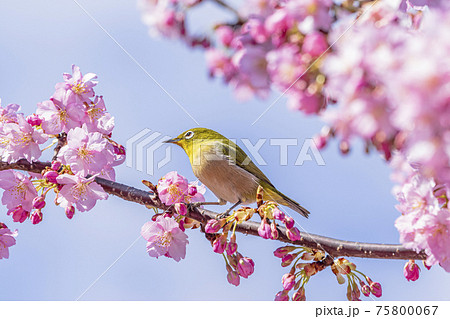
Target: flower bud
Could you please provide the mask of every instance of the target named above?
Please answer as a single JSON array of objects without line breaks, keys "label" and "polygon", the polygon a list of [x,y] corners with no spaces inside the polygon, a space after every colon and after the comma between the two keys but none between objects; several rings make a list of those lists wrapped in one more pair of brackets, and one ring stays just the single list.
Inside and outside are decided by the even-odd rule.
[{"label": "flower bud", "polygon": [[240,278],[239,274],[235,271],[228,265],[226,266],[228,274],[227,275],[227,279],[229,283],[235,286],[238,286],[240,283]]},{"label": "flower bud", "polygon": [[287,254],[291,252],[297,248],[298,247],[292,246],[283,246],[285,247],[280,247],[275,250],[274,252],[274,256],[280,258],[282,258]]},{"label": "flower bud", "polygon": [[227,235],[223,234],[222,233],[219,237],[214,240],[213,245],[213,251],[217,253],[221,254],[225,251],[227,243]]},{"label": "flower bud", "polygon": [[55,171],[48,171],[42,176],[45,178],[51,183],[57,184],[57,178],[59,175],[59,173]]},{"label": "flower bud", "polygon": [[380,283],[376,282],[372,282],[371,284],[370,282],[370,289],[372,293],[375,297],[381,297],[382,293],[382,288]]},{"label": "flower bud", "polygon": [[226,251],[227,255],[233,255],[237,250],[236,235],[234,234],[231,235],[230,240],[227,245]]},{"label": "flower bud", "polygon": [[74,206],[70,205],[72,206],[66,207],[65,212],[66,216],[70,219],[72,219],[74,215],[75,211],[75,210]]},{"label": "flower bud", "polygon": [[291,229],[288,228],[286,232],[288,238],[293,241],[297,241],[302,239],[300,232],[296,227],[292,227]]},{"label": "flower bud", "polygon": [[282,283],[284,290],[289,291],[293,288],[296,282],[295,281],[295,275],[290,273],[286,273],[288,274],[284,274],[282,278]]},{"label": "flower bud", "polygon": [[58,171],[61,167],[62,166],[61,162],[57,161],[52,161],[51,165],[51,169],[55,171]]},{"label": "flower bud", "polygon": [[364,296],[368,297],[370,294],[370,288],[365,282],[361,281],[360,280],[361,292],[362,292]]},{"label": "flower bud", "polygon": [[405,264],[403,273],[405,277],[408,281],[416,281],[419,277],[419,273],[420,269],[418,265],[416,264],[414,260],[410,260]]},{"label": "flower bud", "polygon": [[9,227],[5,226],[7,225],[1,222],[0,223],[0,229],[7,228]]},{"label": "flower bud", "polygon": [[208,233],[217,233],[224,224],[225,223],[225,219],[218,220],[214,219],[209,219],[205,226],[205,232]]},{"label": "flower bud", "polygon": [[248,257],[243,257],[238,260],[237,269],[239,275],[245,278],[248,278],[254,271],[254,263],[252,259]]},{"label": "flower bud", "polygon": [[277,207],[276,206],[273,210],[273,215],[274,219],[282,221],[286,218],[285,214]]},{"label": "flower bud", "polygon": [[345,283],[345,279],[342,275],[338,273],[336,276],[337,280],[339,284],[343,284]]},{"label": "flower bud", "polygon": [[38,126],[42,123],[42,119],[37,115],[35,114],[34,114],[27,116],[26,119],[29,124],[33,126]]},{"label": "flower bud", "polygon": [[259,229],[258,227],[258,232],[259,236],[265,239],[269,239],[271,235],[271,229],[268,223],[267,222],[266,218],[263,218],[261,222]]},{"label": "flower bud", "polygon": [[188,195],[191,196],[195,196],[197,193],[197,187],[194,185],[189,185],[188,188]]},{"label": "flower bud", "polygon": [[276,240],[278,238],[279,234],[277,228],[277,227],[274,221],[272,221],[272,223],[270,225],[271,233],[270,238],[274,240]]},{"label": "flower bud", "polygon": [[293,294],[292,299],[294,301],[305,301],[306,299],[305,291],[304,287],[301,287]]},{"label": "flower bud", "polygon": [[36,209],[31,213],[30,218],[32,222],[33,225],[39,224],[42,220],[43,219],[43,215],[40,209]]},{"label": "flower bud", "polygon": [[37,209],[41,209],[45,207],[46,203],[45,201],[45,197],[41,196],[37,196],[39,197],[35,197],[32,202],[33,208]]},{"label": "flower bud", "polygon": [[185,204],[181,203],[175,203],[174,207],[176,212],[180,215],[181,215],[185,216],[187,213],[187,208]]},{"label": "flower bud", "polygon": [[288,254],[283,257],[282,256],[282,261],[281,265],[282,267],[286,267],[290,265],[292,262],[297,256],[297,254]]},{"label": "flower bud", "polygon": [[286,228],[290,229],[294,227],[295,221],[290,217],[285,217],[284,222],[283,220],[284,224],[285,222]]},{"label": "flower bud", "polygon": [[288,291],[283,290],[283,291],[278,292],[275,297],[274,301],[288,301],[289,299]]}]

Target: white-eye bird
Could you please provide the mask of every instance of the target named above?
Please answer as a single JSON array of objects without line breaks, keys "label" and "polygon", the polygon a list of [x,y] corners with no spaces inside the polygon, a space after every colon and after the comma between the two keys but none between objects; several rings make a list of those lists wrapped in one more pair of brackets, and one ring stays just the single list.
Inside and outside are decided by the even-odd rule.
[{"label": "white-eye bird", "polygon": [[188,156],[195,176],[218,197],[220,205],[229,202],[234,204],[227,212],[240,204],[246,204],[255,203],[257,191],[259,184],[263,189],[263,200],[270,200],[290,208],[308,218],[309,211],[276,189],[275,187],[260,169],[256,166],[242,149],[233,142],[222,135],[210,129],[202,128],[193,128],[182,133],[177,137],[166,141],[166,143],[171,143],[181,146]]}]

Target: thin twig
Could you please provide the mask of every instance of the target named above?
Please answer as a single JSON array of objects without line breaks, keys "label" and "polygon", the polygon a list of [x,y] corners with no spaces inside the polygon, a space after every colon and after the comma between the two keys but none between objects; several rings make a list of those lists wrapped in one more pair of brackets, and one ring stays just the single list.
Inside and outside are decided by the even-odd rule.
[{"label": "thin twig", "polygon": [[[292,242],[286,235],[286,228],[282,227],[278,227],[279,236],[278,241],[323,250],[333,257],[345,256],[366,258],[410,260],[408,259],[423,260],[428,257],[423,251],[418,253],[412,250],[407,249],[400,245],[387,244],[365,243],[355,242],[336,239],[318,235],[301,232],[301,240]],[[128,201],[134,202],[142,205],[151,206],[159,209],[166,210],[171,208],[154,199],[153,193],[98,177],[94,180],[107,192]],[[14,169],[38,173],[52,164],[48,162],[38,162],[30,163],[25,160],[20,160],[14,163],[0,162],[0,170]],[[189,207],[187,216],[204,224],[211,218],[215,218],[218,214],[212,211],[201,208]],[[236,231],[244,234],[258,236],[258,231],[259,223],[252,221],[246,221],[236,226]]]}]

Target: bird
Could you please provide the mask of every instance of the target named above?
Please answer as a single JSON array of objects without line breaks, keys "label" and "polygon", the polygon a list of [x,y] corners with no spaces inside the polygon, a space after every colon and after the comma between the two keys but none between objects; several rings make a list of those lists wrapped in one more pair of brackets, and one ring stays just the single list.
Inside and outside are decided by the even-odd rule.
[{"label": "bird", "polygon": [[234,204],[223,214],[226,214],[240,204],[246,205],[256,202],[256,198],[258,186],[263,187],[263,201],[271,200],[281,205],[286,206],[297,212],[307,218],[310,212],[295,201],[282,193],[276,188],[265,174],[255,165],[244,151],[235,143],[219,133],[213,130],[205,128],[192,128],[182,133],[175,138],[170,139],[164,142],[178,145],[183,149],[189,158],[194,175],[209,189],[214,193],[218,200],[215,204],[224,205],[228,202]]}]

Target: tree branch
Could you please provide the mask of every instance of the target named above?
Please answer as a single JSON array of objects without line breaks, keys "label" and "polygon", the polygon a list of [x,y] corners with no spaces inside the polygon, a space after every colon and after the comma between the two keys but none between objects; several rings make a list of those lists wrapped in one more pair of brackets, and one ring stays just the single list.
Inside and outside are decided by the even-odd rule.
[{"label": "tree branch", "polygon": [[[286,228],[282,227],[278,227],[279,236],[278,241],[322,250],[334,257],[344,256],[365,258],[394,259],[409,260],[407,259],[423,260],[428,257],[423,251],[418,253],[407,249],[400,245],[386,244],[364,243],[340,240],[318,235],[301,232],[302,239],[297,241],[290,241],[286,234]],[[94,180],[108,193],[129,201],[143,205],[150,206],[167,211],[173,209],[157,200],[152,192],[139,189],[98,177]],[[38,173],[52,164],[48,162],[36,162],[30,163],[25,160],[20,160],[14,163],[0,162],[0,170],[14,169]],[[218,214],[212,211],[201,208],[190,207],[187,216],[204,224],[211,218],[215,218]],[[237,225],[236,231],[249,235],[259,236],[258,231],[259,223],[252,221],[247,221]]]}]

